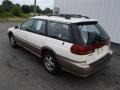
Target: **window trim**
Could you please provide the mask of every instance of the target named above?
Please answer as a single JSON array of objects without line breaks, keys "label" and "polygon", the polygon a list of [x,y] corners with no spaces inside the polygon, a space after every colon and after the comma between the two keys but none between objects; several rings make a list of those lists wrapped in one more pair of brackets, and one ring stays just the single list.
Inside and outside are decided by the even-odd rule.
[{"label": "window trim", "polygon": [[[47,24],[46,28],[47,26],[46,32],[46,36],[51,38],[63,41],[71,43],[75,43],[74,42],[73,36],[71,28],[71,24],[64,23],[55,21],[49,20],[47,20],[46,26]],[[68,27],[70,35],[70,40],[67,40],[58,38],[54,38],[48,35],[48,22],[56,23],[68,25]]]}]

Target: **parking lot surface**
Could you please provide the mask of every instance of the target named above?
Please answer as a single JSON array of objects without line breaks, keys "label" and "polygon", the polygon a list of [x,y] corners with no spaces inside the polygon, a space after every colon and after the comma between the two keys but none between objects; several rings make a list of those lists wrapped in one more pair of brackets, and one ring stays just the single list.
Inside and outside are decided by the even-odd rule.
[{"label": "parking lot surface", "polygon": [[7,23],[3,22],[5,23],[0,23],[0,90],[120,90],[120,56],[118,55],[113,55],[111,62],[105,67],[105,69],[91,76],[86,78],[78,77],[63,71],[57,76],[53,76],[46,72],[42,66],[39,58],[25,50],[21,48],[15,49],[11,48],[11,47],[9,44],[9,40],[7,34],[7,28],[13,26],[17,25],[19,23]]}]

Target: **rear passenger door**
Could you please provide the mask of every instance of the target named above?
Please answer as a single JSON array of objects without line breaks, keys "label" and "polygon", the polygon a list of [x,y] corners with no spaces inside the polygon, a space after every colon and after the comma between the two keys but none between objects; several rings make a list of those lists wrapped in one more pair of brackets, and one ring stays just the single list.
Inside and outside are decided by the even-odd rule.
[{"label": "rear passenger door", "polygon": [[28,36],[30,44],[30,49],[35,53],[38,55],[40,54],[40,50],[41,48],[44,44],[45,39],[46,25],[46,21],[44,20],[35,20],[33,25],[31,33],[29,33],[29,36]]},{"label": "rear passenger door", "polygon": [[62,56],[67,56],[65,55],[69,56],[69,53],[67,52],[70,52],[70,48],[72,44],[71,45],[72,39],[72,37],[69,25],[67,24],[66,24],[55,22],[48,21],[47,26],[47,36],[48,36],[45,43],[46,43],[46,45],[50,47],[52,49],[53,49],[56,54]]}]

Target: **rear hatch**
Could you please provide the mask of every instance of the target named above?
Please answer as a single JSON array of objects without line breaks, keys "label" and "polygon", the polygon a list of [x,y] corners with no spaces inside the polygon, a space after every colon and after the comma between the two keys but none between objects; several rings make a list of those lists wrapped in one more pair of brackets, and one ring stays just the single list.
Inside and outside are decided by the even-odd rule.
[{"label": "rear hatch", "polygon": [[95,22],[90,22],[78,23],[74,24],[74,28],[75,27],[78,29],[80,38],[78,41],[79,44],[86,47],[89,51],[90,49],[90,53],[86,54],[86,60],[88,64],[89,64],[96,61],[97,60],[98,60],[104,56],[109,52],[109,40],[110,42],[109,37],[108,35],[103,28],[99,25],[97,21]]}]

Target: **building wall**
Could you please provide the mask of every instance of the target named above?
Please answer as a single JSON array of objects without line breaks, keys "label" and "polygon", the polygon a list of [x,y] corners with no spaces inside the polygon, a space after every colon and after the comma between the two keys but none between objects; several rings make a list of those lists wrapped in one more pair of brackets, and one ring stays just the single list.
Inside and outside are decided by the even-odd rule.
[{"label": "building wall", "polygon": [[88,16],[95,19],[99,20],[102,25],[109,34],[111,38],[112,41],[120,44],[120,0],[54,0],[54,7],[59,7],[60,9],[60,13],[64,13],[68,14],[72,13],[73,14],[80,14]]}]

